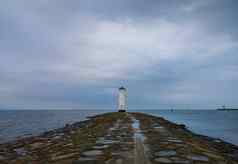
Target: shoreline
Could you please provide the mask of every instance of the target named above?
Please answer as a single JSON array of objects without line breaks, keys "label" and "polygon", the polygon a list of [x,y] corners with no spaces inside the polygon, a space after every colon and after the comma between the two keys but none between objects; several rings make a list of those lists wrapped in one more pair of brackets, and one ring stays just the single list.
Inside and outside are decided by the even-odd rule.
[{"label": "shoreline", "polygon": [[[120,162],[129,164],[136,160],[141,161],[137,159],[137,152],[144,155],[143,160],[146,163],[169,163],[173,162],[196,163],[200,162],[209,163],[220,162],[238,164],[238,146],[232,144],[219,139],[197,134],[187,129],[185,125],[181,124],[176,124],[165,119],[164,118],[143,113],[120,113],[114,112],[112,113],[106,113],[88,117],[88,120],[77,122],[64,127],[48,131],[36,136],[28,137],[0,144],[0,162],[4,164],[7,163],[24,163],[29,162],[36,163],[64,163],[62,164],[73,163],[78,164],[87,162],[96,163],[118,163]],[[143,142],[134,138],[135,133],[139,129],[139,134],[145,136],[145,140]],[[132,126],[134,118],[139,121],[137,130]]]},{"label": "shoreline", "polygon": [[[91,119],[101,116],[108,113],[114,113],[112,112],[107,112],[107,113],[92,115],[94,116],[87,116],[86,118],[81,121],[79,121],[69,124],[66,123],[65,126],[48,130],[42,132],[38,134],[26,134],[19,136],[15,137],[15,139],[12,139],[4,142],[0,142],[0,146],[2,145],[15,143],[15,142],[23,140],[27,140],[33,138],[47,135],[49,133],[57,133],[62,130],[66,128],[68,126],[78,126],[78,124],[84,124]],[[164,117],[157,116],[152,114],[150,114],[143,112],[132,112],[134,111],[128,113],[140,113],[146,115],[148,115],[154,117],[158,117],[163,119],[173,124],[183,126],[185,127],[187,131],[188,131],[194,135],[199,136],[203,138],[206,138],[212,140],[218,140],[224,143],[236,146],[238,147],[238,145],[235,144],[225,140],[218,137],[212,137],[208,135],[202,134],[197,133],[187,127],[186,124],[175,123],[175,122],[169,120],[164,118]]]},{"label": "shoreline", "polygon": [[[192,117],[192,121],[186,121],[186,117],[190,117],[188,116],[182,116],[182,120],[181,118],[177,119],[177,118],[170,117],[172,113],[177,111],[159,110],[154,110],[157,111],[163,111],[162,113],[158,112],[154,113],[155,112],[146,112],[142,110],[143,111],[130,110],[131,113],[136,112],[138,112],[156,116],[165,118],[165,119],[169,120],[174,123],[179,124],[185,124],[187,128],[193,132],[193,133],[211,137],[211,138],[215,138],[223,140],[225,142],[233,144],[237,146],[238,146],[237,133],[236,127],[234,125],[235,122],[233,120],[233,124],[229,124],[229,121],[225,122],[226,120],[221,121],[217,123],[220,124],[226,124],[222,128],[214,126],[216,123],[212,122],[203,123],[204,120],[195,120]],[[67,124],[73,124],[73,123],[82,121],[86,119],[91,116],[105,113],[112,112],[112,111],[108,110],[110,111],[105,111],[102,113],[97,113],[86,115],[85,117],[78,119],[73,118],[73,121],[68,120],[61,120],[60,126],[55,123],[48,120],[47,124],[43,123],[48,126],[44,126],[38,125],[37,129],[30,130],[31,127],[27,126],[23,127],[28,129],[28,131],[24,133],[20,131],[16,133],[17,134],[12,133],[16,128],[17,132],[20,127],[18,125],[14,128],[11,127],[11,123],[13,125],[17,124],[12,121],[3,120],[3,124],[0,125],[0,128],[3,127],[3,132],[1,136],[0,134],[0,144],[11,142],[17,140],[34,136],[38,136],[48,131],[61,128],[65,126]],[[182,110],[178,112],[180,113],[175,113],[175,115],[181,114],[182,113],[183,115],[187,114],[197,114],[195,113],[189,113],[190,110]],[[7,130],[8,132],[7,126],[10,126],[11,131],[10,130],[11,135],[8,135]],[[207,111],[211,111],[224,112],[226,113],[228,111],[206,110]],[[197,124],[198,123],[202,123],[204,124],[202,124],[198,126],[197,125],[193,126],[193,123]],[[228,131],[235,131],[235,135]],[[40,119],[36,121],[39,123]],[[211,128],[206,129],[207,126]],[[213,113],[208,113],[208,115],[210,114],[211,115]],[[197,111],[201,113],[201,110]],[[56,117],[56,119],[61,119],[57,117]]]},{"label": "shoreline", "polygon": [[[200,115],[198,120],[194,120],[194,117],[190,121],[186,120],[187,116],[185,116],[191,114],[194,116],[198,113],[189,113],[190,110],[182,110],[178,112],[177,111],[159,110],[154,110],[158,112],[153,111],[148,112],[141,110],[135,111],[137,110],[130,110],[129,112],[133,113],[134,112],[138,112],[152,115],[162,117],[174,123],[179,124],[185,124],[189,130],[190,130],[194,133],[202,135],[220,139],[224,141],[238,146],[237,133],[237,128],[235,127],[236,121],[231,121],[234,123],[229,123],[229,120],[223,120],[219,117],[222,121],[215,123],[212,121],[207,121],[203,119],[202,120]],[[18,125],[13,121],[8,121],[7,119],[3,119],[0,125],[0,128],[3,127],[2,132],[4,132],[0,134],[0,144],[6,143],[12,141],[39,135],[43,134],[45,132],[64,127],[67,124],[72,124],[87,119],[87,117],[105,113],[114,112],[110,110],[109,111],[105,111],[101,113],[92,112],[92,114],[86,115],[82,118],[74,117],[67,120],[61,120],[60,116],[54,118],[52,119],[57,119],[61,122],[59,126],[57,122],[51,122],[50,120],[46,120],[45,126],[37,125],[37,129],[33,129],[29,126],[24,125],[21,131],[17,130],[22,127]],[[227,117],[233,116],[226,111],[208,110],[199,110],[195,112],[212,111],[219,113],[225,113],[229,114]],[[215,126],[218,124],[222,124],[222,128]],[[36,119],[37,122],[40,123],[41,119]],[[24,131],[24,128],[28,130],[25,133],[21,132]],[[207,115],[212,115],[212,113],[207,113]],[[172,116],[175,111],[175,117]],[[35,124],[35,121],[29,121],[31,122]],[[15,129],[17,132],[14,134]],[[23,111],[22,109],[18,112]],[[212,120],[214,117],[209,119]],[[235,134],[232,133],[234,130]],[[238,113],[234,113],[235,115]],[[198,126],[196,125],[201,124]],[[181,119],[180,117],[181,114]],[[236,119],[237,121],[237,116]],[[8,128],[9,125],[9,130]]]}]

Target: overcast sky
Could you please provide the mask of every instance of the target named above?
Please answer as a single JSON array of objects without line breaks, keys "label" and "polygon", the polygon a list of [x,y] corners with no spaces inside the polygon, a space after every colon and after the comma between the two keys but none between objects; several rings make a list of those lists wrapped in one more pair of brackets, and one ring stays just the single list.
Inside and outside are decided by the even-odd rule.
[{"label": "overcast sky", "polygon": [[173,108],[188,109],[214,109],[224,104],[238,108],[238,0],[232,0],[89,0],[0,0],[0,108],[7,109],[115,109],[117,89],[122,85],[128,88],[129,94],[129,109],[168,109]]}]

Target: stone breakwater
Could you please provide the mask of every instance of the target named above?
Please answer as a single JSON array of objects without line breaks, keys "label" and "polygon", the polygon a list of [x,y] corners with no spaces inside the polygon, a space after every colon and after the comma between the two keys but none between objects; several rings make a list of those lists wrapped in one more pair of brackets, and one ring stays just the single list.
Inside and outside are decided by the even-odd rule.
[{"label": "stone breakwater", "polygon": [[68,125],[62,128],[46,132],[41,135],[22,139],[7,143],[0,144],[0,164],[161,164],[165,163],[188,164],[238,164],[238,147],[234,145],[225,142],[221,140],[195,134],[185,128],[185,126],[172,123],[162,118],[140,113],[108,113],[88,118],[88,120]]}]

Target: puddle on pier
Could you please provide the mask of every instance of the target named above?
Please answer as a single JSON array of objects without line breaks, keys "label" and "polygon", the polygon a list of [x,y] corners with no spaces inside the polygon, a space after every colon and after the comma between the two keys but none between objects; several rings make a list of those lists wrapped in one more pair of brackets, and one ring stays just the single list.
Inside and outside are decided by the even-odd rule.
[{"label": "puddle on pier", "polygon": [[133,122],[132,127],[135,129],[140,129],[140,124],[139,120],[133,119]]},{"label": "puddle on pier", "polygon": [[145,136],[144,135],[140,129],[140,121],[134,118],[133,117],[133,121],[132,126],[135,132],[134,137],[136,139],[138,139],[142,141],[142,143],[145,139]]}]

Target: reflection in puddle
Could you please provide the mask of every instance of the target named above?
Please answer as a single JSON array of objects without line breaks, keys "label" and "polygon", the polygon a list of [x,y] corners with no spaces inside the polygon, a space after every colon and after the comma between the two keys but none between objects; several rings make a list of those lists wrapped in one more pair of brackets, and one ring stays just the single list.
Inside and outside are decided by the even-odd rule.
[{"label": "reflection in puddle", "polygon": [[139,139],[143,142],[145,140],[145,136],[143,134],[140,129],[140,124],[139,120],[135,119],[133,119],[133,121],[132,126],[135,131],[134,137],[135,139]]}]

